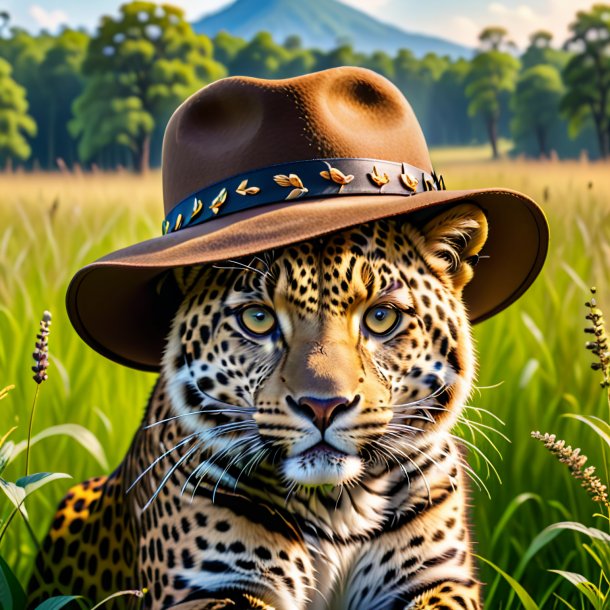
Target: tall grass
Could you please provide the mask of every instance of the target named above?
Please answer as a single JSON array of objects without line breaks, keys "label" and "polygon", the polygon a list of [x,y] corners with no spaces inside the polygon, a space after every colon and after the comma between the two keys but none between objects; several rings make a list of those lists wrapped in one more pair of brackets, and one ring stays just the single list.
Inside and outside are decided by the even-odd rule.
[{"label": "tall grass", "polygon": [[[489,411],[506,422],[502,427],[489,415],[481,415],[483,425],[499,427],[510,443],[481,426],[475,442],[492,461],[502,482],[487,474],[486,462],[471,451],[473,464],[492,496],[472,485],[471,518],[477,553],[517,579],[542,607],[554,608],[558,603],[553,592],[575,603],[575,590],[550,568],[586,573],[593,564],[577,533],[562,533],[533,557],[521,575],[516,566],[535,536],[548,525],[564,519],[589,523],[595,508],[585,491],[575,485],[566,469],[552,459],[530,435],[531,430],[552,431],[576,445],[582,444],[603,478],[608,479],[598,438],[582,425],[561,415],[575,412],[608,418],[608,407],[594,375],[584,345],[582,306],[590,285],[597,284],[600,307],[610,312],[610,171],[603,164],[502,161],[497,163],[450,159],[445,150],[441,170],[449,188],[502,185],[524,191],[542,203],[548,214],[552,235],[549,258],[541,277],[517,304],[474,329],[480,360],[479,388],[470,404]],[[0,175],[0,388],[13,383],[17,386],[0,405],[0,433],[16,424],[18,438],[25,438],[33,389],[30,373],[31,343],[43,309],[53,312],[53,333],[49,342],[51,361],[49,376],[37,407],[34,431],[69,421],[86,426],[103,442],[110,470],[121,460],[142,415],[154,376],[112,364],[85,346],[70,327],[64,308],[65,289],[72,275],[82,265],[110,251],[159,234],[162,207],[159,175],[154,173],[144,179],[126,175]],[[41,441],[32,453],[31,471],[69,472],[76,481],[101,473],[105,468],[70,438]],[[0,550],[23,582],[27,579],[35,548],[24,525],[16,521],[10,528]],[[54,506],[69,484],[59,481],[27,505],[33,527],[40,540],[48,527]],[[492,609],[520,608],[507,583],[484,563],[479,570]],[[503,458],[498,456],[481,431],[493,439]],[[19,460],[9,467],[22,472],[25,464]],[[468,416],[476,421],[478,411],[471,409]]]}]

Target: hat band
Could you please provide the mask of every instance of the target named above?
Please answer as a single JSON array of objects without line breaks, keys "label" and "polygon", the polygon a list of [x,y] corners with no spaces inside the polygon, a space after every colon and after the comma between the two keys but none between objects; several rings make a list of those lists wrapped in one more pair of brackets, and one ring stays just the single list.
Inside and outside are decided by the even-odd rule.
[{"label": "hat band", "polygon": [[298,161],[274,165],[234,176],[191,194],[170,211],[163,222],[162,231],[164,235],[223,216],[268,204],[289,201],[350,195],[412,195],[432,190],[445,190],[444,180],[435,173],[430,174],[410,164],[371,159],[349,158],[331,158]]}]

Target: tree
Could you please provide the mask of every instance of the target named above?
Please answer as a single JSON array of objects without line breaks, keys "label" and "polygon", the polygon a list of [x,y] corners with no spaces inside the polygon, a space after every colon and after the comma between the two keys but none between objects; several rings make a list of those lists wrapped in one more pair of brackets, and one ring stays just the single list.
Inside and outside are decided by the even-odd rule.
[{"label": "tree", "polygon": [[523,140],[534,137],[537,143],[539,155],[545,158],[549,153],[549,135],[559,122],[559,104],[564,92],[564,88],[559,71],[555,67],[548,65],[538,65],[524,71],[518,79],[514,95],[512,99],[512,107],[514,114],[511,126],[515,141]]},{"label": "tree", "polygon": [[472,122],[468,118],[468,101],[465,94],[465,84],[470,68],[470,62],[464,59],[460,59],[449,65],[439,78],[434,81],[431,97],[432,101],[431,108],[433,120],[429,121],[426,137],[430,144],[463,144],[470,143],[473,138]]},{"label": "tree", "polygon": [[499,135],[499,125],[501,117],[506,111],[510,94],[514,91],[516,77],[519,69],[519,61],[509,54],[495,50],[480,53],[472,60],[470,71],[466,81],[466,95],[469,100],[468,112],[471,117],[480,116],[483,120],[492,149],[494,159],[499,156],[497,144]]},{"label": "tree", "polygon": [[301,36],[292,34],[286,37],[283,44],[284,48],[289,51],[295,51],[300,50],[303,48]]},{"label": "tree", "polygon": [[529,45],[521,58],[522,66],[524,70],[537,65],[551,65],[560,70],[564,67],[568,59],[568,54],[564,51],[556,49],[551,46],[553,35],[552,33],[544,30],[538,30],[531,35]]},{"label": "tree", "polygon": [[262,78],[275,78],[283,65],[290,61],[291,57],[291,53],[282,46],[276,43],[269,32],[261,32],[252,38],[252,40],[239,50],[230,65],[231,73],[257,77]]},{"label": "tree", "polygon": [[0,59],[0,167],[4,167],[9,159],[27,160],[31,153],[31,148],[27,140],[27,136],[34,136],[36,132],[36,123],[28,113],[28,106],[24,88],[17,84],[12,77],[12,68],[7,61]]},{"label": "tree", "polygon": [[315,69],[316,62],[316,58],[312,52],[308,50],[295,50],[291,55],[290,59],[281,65],[276,74],[278,78],[287,78],[302,75],[310,72]]},{"label": "tree", "polygon": [[577,12],[576,21],[570,25],[572,35],[566,43],[566,47],[575,53],[566,65],[562,73],[567,91],[561,103],[561,109],[569,119],[571,132],[578,133],[588,117],[592,117],[595,126],[601,158],[610,157],[610,5],[595,4],[589,12]]},{"label": "tree", "polygon": [[46,33],[34,35],[20,28],[11,28],[9,37],[0,39],[0,57],[4,58],[12,67],[12,78],[25,89],[28,105],[28,113],[34,120],[37,126],[36,136],[30,139],[31,157],[38,163],[46,151],[47,113],[48,96],[53,94],[46,91],[41,67],[47,52],[53,43],[53,37]]},{"label": "tree", "polygon": [[71,133],[79,139],[79,156],[86,162],[109,148],[126,147],[131,151],[134,165],[139,172],[148,169],[151,137],[178,104],[200,87],[227,74],[224,68],[212,58],[213,46],[209,38],[195,34],[180,9],[167,5],[160,6],[151,2],[135,1],[121,6],[119,18],[105,16],[90,43],[83,67],[86,83],[84,91],[74,103],[74,117],[70,125]]},{"label": "tree", "polygon": [[514,50],[516,48],[514,42],[506,39],[508,35],[508,31],[504,28],[500,26],[490,26],[482,30],[478,37],[481,46],[481,50],[486,51]]},{"label": "tree", "polygon": [[354,50],[351,44],[345,43],[326,53],[319,54],[316,69],[319,70],[327,69],[342,66],[359,66],[363,63],[365,56],[354,51]]},{"label": "tree", "polygon": [[238,52],[247,44],[244,39],[232,35],[225,31],[221,31],[213,38],[214,52],[214,59],[231,70],[230,68]]},{"label": "tree", "polygon": [[393,80],[395,76],[393,59],[383,51],[375,51],[371,56],[367,57],[362,65],[384,76],[389,79]]},{"label": "tree", "polygon": [[416,58],[410,50],[400,49],[394,59],[394,82],[407,98],[411,104],[425,133],[430,133],[435,121],[433,106],[434,85],[449,65],[447,58],[440,57],[432,53],[428,53],[421,59]]},{"label": "tree", "polygon": [[39,140],[44,136],[40,153],[45,166],[53,168],[58,157],[73,161],[74,153],[73,146],[67,126],[71,116],[71,108],[74,101],[81,93],[84,85],[81,70],[89,42],[89,37],[85,32],[65,29],[53,40],[52,45],[47,51],[40,65],[40,78],[42,89],[39,93],[46,103],[39,108],[40,117],[35,116],[39,125],[45,125],[44,133],[39,135]]}]

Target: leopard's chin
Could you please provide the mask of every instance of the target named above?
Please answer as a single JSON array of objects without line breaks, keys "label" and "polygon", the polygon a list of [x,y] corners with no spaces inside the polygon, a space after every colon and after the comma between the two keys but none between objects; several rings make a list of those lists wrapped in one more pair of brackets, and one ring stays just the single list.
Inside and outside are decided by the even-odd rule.
[{"label": "leopard's chin", "polygon": [[335,486],[353,482],[361,476],[364,462],[357,456],[346,454],[325,443],[318,444],[294,456],[286,458],[282,466],[283,475],[289,482],[307,486],[321,486],[330,485]]}]

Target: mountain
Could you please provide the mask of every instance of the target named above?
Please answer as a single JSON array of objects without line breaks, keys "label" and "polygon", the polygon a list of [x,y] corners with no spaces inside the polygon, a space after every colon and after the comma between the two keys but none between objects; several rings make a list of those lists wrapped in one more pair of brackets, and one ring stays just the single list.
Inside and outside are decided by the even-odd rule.
[{"label": "mountain", "polygon": [[440,38],[405,31],[395,26],[384,23],[367,14],[334,0],[237,0],[228,6],[212,14],[204,16],[193,24],[194,30],[212,37],[222,30],[248,40],[261,31],[269,31],[277,42],[281,43],[290,35],[299,35],[305,48],[332,49],[348,41],[356,50],[367,53],[381,50],[393,55],[400,48],[410,49],[418,58],[429,52],[454,57],[470,57],[473,50]]}]

